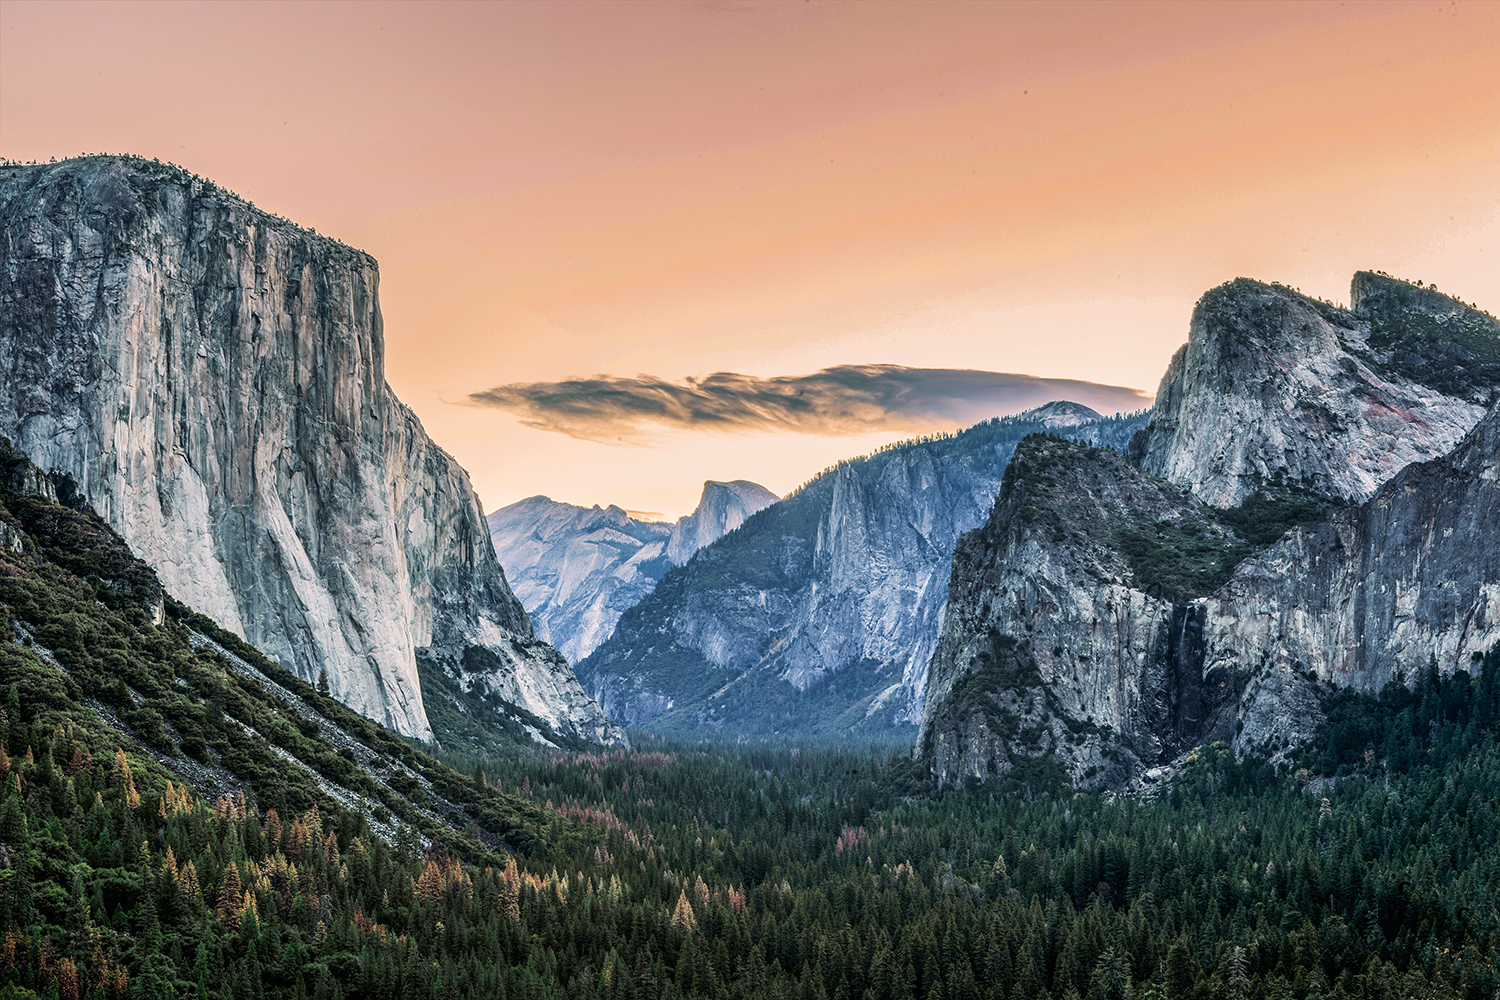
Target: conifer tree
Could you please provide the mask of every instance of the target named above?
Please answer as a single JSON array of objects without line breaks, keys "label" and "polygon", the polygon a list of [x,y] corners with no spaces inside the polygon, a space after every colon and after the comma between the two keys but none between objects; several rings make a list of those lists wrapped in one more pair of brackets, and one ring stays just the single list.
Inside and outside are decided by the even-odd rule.
[{"label": "conifer tree", "polygon": [[219,922],[233,930],[239,927],[244,904],[241,879],[236,865],[232,861],[225,866],[216,908],[216,916]]},{"label": "conifer tree", "polygon": [[1229,976],[1230,995],[1237,1000],[1245,996],[1250,984],[1246,971],[1246,961],[1243,946],[1235,946]]},{"label": "conifer tree", "polygon": [[684,888],[680,893],[671,920],[672,926],[685,932],[691,932],[696,929],[697,922],[687,896],[687,892]]},{"label": "conifer tree", "polygon": [[263,833],[268,846],[268,850],[277,851],[281,850],[282,827],[278,811],[274,807],[267,810],[263,825]]},{"label": "conifer tree", "polygon": [[73,958],[65,958],[59,964],[57,978],[58,1000],[80,1000],[80,987],[78,970]]},{"label": "conifer tree", "polygon": [[1089,996],[1091,1000],[1128,1000],[1130,993],[1130,980],[1128,963],[1110,947],[1103,952],[1093,970]]},{"label": "conifer tree", "polygon": [[503,872],[503,885],[501,891],[501,906],[503,910],[512,920],[519,921],[521,916],[519,907],[521,882],[518,867],[514,857],[509,857]]},{"label": "conifer tree", "polygon": [[1189,1000],[1194,996],[1197,979],[1197,965],[1189,946],[1187,937],[1184,933],[1178,937],[1169,948],[1165,960],[1165,987],[1168,1000]]}]

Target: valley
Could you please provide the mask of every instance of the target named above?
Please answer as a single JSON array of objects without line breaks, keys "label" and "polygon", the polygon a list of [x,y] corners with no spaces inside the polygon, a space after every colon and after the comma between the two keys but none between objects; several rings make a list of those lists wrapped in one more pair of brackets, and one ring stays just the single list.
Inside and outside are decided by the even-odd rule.
[{"label": "valley", "polygon": [[467,474],[386,385],[376,262],[175,167],[133,157],[0,168],[0,786],[0,996],[67,998],[522,997],[544,1000],[1008,1000],[1146,997],[1491,997],[1500,987],[1500,748],[1500,323],[1476,305],[1372,271],[1354,275],[1348,310],[1277,285],[1237,278],[1204,294],[1149,412],[1106,415],[1065,400],[843,460],[781,498],[749,480],[706,481],[697,510],[673,524],[532,497],[484,516]]}]

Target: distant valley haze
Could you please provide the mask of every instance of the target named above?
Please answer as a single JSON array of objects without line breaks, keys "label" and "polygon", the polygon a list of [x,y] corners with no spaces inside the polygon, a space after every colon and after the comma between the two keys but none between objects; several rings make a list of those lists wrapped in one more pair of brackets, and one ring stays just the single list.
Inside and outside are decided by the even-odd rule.
[{"label": "distant valley haze", "polygon": [[1146,407],[1202,291],[1246,275],[1343,304],[1352,272],[1373,268],[1492,304],[1500,295],[1500,130],[1500,6],[1493,4],[867,4],[807,3],[216,5],[54,4],[7,0],[0,8],[0,155],[23,163],[108,151],[169,160],[378,259],[386,381],[469,473],[487,512],[533,497],[654,512],[671,522],[695,509],[705,481],[751,480],[782,496],[836,461],[1065,397],[1107,413]]}]

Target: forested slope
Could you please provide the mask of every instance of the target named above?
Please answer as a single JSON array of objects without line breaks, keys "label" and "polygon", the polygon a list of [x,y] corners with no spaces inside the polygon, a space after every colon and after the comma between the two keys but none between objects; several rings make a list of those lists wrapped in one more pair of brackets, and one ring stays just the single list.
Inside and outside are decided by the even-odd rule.
[{"label": "forested slope", "polygon": [[1500,984],[1500,650],[1449,679],[1419,669],[1415,688],[1332,696],[1328,723],[1288,766],[1202,747],[1155,799],[1076,791],[1039,767],[978,788],[935,789],[917,760],[888,752],[645,742],[640,750],[433,758],[337,706],[203,620],[176,609],[96,518],[44,495],[69,491],[25,465],[0,462],[0,695],[0,996],[97,997],[533,998],[537,1000],[1017,1000],[1098,997],[1492,998]]}]

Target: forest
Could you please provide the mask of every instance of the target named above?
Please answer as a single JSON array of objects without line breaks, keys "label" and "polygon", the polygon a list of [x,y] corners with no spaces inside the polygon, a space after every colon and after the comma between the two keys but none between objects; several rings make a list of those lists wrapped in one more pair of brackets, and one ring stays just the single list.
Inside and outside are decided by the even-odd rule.
[{"label": "forest", "polygon": [[1122,795],[1071,788],[1042,774],[939,789],[908,747],[679,742],[635,732],[633,750],[537,749],[488,742],[484,754],[412,744],[362,719],[167,597],[119,539],[82,506],[22,496],[0,489],[0,781],[0,998],[508,998],[515,1000],[1069,1000],[1135,998],[1485,998],[1500,996],[1500,648],[1446,676],[1431,662],[1415,665],[1410,685],[1329,697],[1317,737],[1279,759],[1237,758],[1222,744],[1198,748],[1155,793]]},{"label": "forest", "polygon": [[1493,735],[1500,718],[1500,651],[1474,669],[1330,705],[1330,722],[1297,761],[1236,760],[1223,746],[1202,747],[1164,796],[1146,798],[1016,785],[934,789],[906,751],[641,742],[635,750],[447,758],[480,782],[541,806],[551,822],[529,851],[481,866],[463,862],[442,838],[383,840],[355,815],[313,808],[286,817],[237,795],[206,802],[97,730],[46,727],[10,684],[5,708],[0,821],[4,995],[72,997],[504,997],[635,1000],[691,996],[799,1000],[1013,1000],[1024,997],[1494,997],[1500,946],[1500,760]]}]

